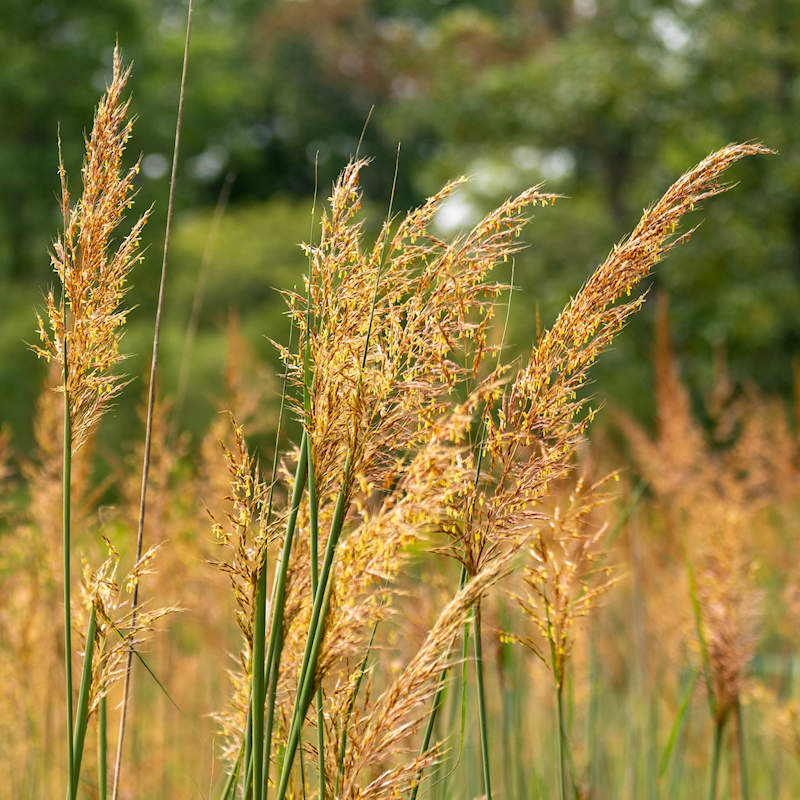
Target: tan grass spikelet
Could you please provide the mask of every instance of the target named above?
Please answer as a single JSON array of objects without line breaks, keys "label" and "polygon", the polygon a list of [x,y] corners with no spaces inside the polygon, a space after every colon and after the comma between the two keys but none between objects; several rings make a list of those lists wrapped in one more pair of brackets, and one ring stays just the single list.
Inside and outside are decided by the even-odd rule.
[{"label": "tan grass spikelet", "polygon": [[90,609],[94,606],[97,622],[89,707],[90,716],[97,710],[101,698],[107,695],[112,686],[124,676],[127,654],[131,648],[139,650],[158,620],[181,609],[174,607],[151,608],[140,606],[134,615],[131,608],[130,597],[134,586],[143,576],[154,572],[153,562],[161,545],[152,546],[120,581],[118,577],[120,557],[109,541],[104,539],[109,555],[95,570],[84,558],[81,586],[81,604],[74,617],[78,633],[85,639],[86,622]]},{"label": "tan grass spikelet", "polygon": [[544,516],[539,503],[549,492],[550,483],[568,472],[575,449],[595,415],[579,393],[585,386],[590,366],[644,301],[644,294],[617,304],[618,299],[627,297],[673,247],[688,238],[692,231],[676,236],[678,224],[699,202],[729,188],[718,181],[723,171],[742,157],[770,151],[758,144],[734,144],[713,153],[676,181],[656,204],[645,211],[635,229],[615,247],[574,298],[562,310],[552,327],[539,337],[524,368],[503,392],[498,392],[482,417],[486,428],[483,471],[445,531],[451,538],[451,555],[464,563],[469,574],[475,574],[501,544],[513,541]]},{"label": "tan grass spikelet", "polygon": [[[307,316],[305,297],[290,297],[290,310],[302,342],[308,341],[314,383],[311,401],[310,430],[321,505],[329,494],[338,491],[337,477],[341,474],[346,454],[350,453],[353,479],[359,472],[379,487],[394,463],[383,455],[388,450],[400,454],[425,439],[425,428],[434,423],[450,402],[449,390],[471,372],[475,374],[486,351],[485,330],[501,285],[489,279],[490,271],[519,248],[516,237],[526,219],[522,214],[538,202],[545,205],[553,197],[531,189],[497,209],[465,237],[447,245],[428,232],[436,210],[459,182],[449,184],[401,222],[392,236],[388,220],[371,250],[363,247],[362,223],[357,220],[361,200],[358,178],[367,161],[351,161],[337,181],[322,220],[320,245],[308,249],[311,262],[310,306],[313,313]],[[303,344],[296,355],[281,351],[296,385],[303,386]],[[454,358],[463,354],[469,342],[470,365],[459,364]]]},{"label": "tan grass spikelet", "polygon": [[241,426],[231,417],[234,436],[234,450],[229,450],[221,444],[230,477],[230,493],[226,499],[229,505],[225,519],[219,520],[209,512],[212,522],[212,533],[217,542],[224,550],[226,558],[215,561],[213,565],[228,575],[238,609],[236,614],[237,622],[248,644],[252,645],[252,620],[255,591],[260,565],[267,543],[264,504],[266,497],[266,487],[260,479],[255,459],[250,456]]},{"label": "tan grass spikelet", "polygon": [[533,535],[529,548],[529,565],[524,568],[523,579],[527,594],[514,598],[537,632],[538,636],[511,634],[507,637],[523,645],[543,661],[552,671],[556,688],[564,686],[565,671],[576,640],[575,625],[595,608],[617,579],[614,569],[607,564],[606,538],[609,524],[597,520],[597,513],[609,500],[605,487],[614,475],[587,486],[583,477],[577,479],[566,497],[555,508],[546,524],[542,524]]},{"label": "tan grass spikelet", "polygon": [[323,676],[336,663],[357,655],[373,625],[391,612],[392,598],[398,589],[397,578],[406,562],[409,549],[424,542],[442,525],[455,499],[471,481],[475,470],[468,444],[468,435],[475,411],[488,387],[478,387],[466,403],[455,405],[447,416],[433,423],[426,431],[427,441],[403,466],[402,472],[391,491],[384,494],[373,492],[371,509],[367,498],[371,492],[369,486],[357,489],[367,493],[361,500],[357,494],[353,501],[359,512],[338,554],[333,604],[326,626],[326,635],[317,671]]},{"label": "tan grass spikelet", "polygon": [[128,312],[120,306],[126,291],[126,279],[133,265],[142,259],[139,250],[141,233],[150,211],[145,212],[117,244],[114,239],[118,227],[132,203],[135,177],[139,170],[138,162],[126,171],[121,164],[133,123],[127,116],[129,101],[121,97],[131,69],[123,68],[119,50],[114,48],[112,79],[95,112],[92,130],[85,143],[86,154],[82,170],[83,190],[79,201],[72,206],[65,169],[60,157],[61,207],[64,229],[54,245],[51,262],[61,284],[62,294],[58,300],[52,289],[45,298],[47,325],[38,314],[38,329],[41,345],[32,347],[39,357],[66,367],[74,450],[79,448],[110,402],[117,396],[123,384],[119,377],[110,373],[122,358],[119,352],[120,331]]}]

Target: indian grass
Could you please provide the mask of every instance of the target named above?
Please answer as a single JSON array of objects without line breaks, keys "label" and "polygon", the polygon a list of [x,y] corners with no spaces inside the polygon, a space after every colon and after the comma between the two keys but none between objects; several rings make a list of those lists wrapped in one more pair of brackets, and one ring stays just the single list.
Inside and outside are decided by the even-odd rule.
[{"label": "indian grass", "polygon": [[[488,341],[495,301],[508,287],[489,276],[496,264],[513,255],[527,208],[556,199],[534,188],[505,204],[459,240],[446,244],[427,231],[437,207],[458,184],[453,184],[399,222],[388,214],[374,247],[363,247],[357,161],[343,172],[322,221],[319,245],[308,245],[309,273],[305,301],[295,295],[289,313],[300,332],[300,346],[282,351],[290,393],[284,393],[304,428],[300,444],[280,457],[277,438],[272,478],[264,485],[239,425],[234,422],[234,448],[226,452],[233,485],[232,514],[213,525],[230,557],[221,563],[232,580],[244,639],[226,750],[231,766],[222,795],[264,798],[272,785],[280,798],[303,795],[361,798],[415,797],[430,767],[444,758],[448,733],[465,745],[468,650],[462,650],[463,681],[449,693],[461,723],[442,725],[440,712],[456,642],[474,647],[480,759],[484,794],[492,796],[490,762],[497,747],[489,733],[488,689],[492,688],[482,611],[491,607],[500,582],[531,568],[540,589],[580,558],[561,556],[576,543],[591,549],[596,565],[605,561],[609,534],[581,535],[565,531],[551,501],[572,477],[577,446],[593,416],[582,394],[590,366],[643,301],[622,299],[684,235],[673,235],[679,219],[699,201],[724,189],[716,179],[734,160],[764,150],[756,145],[738,145],[715,153],[676,183],[609,256],[548,331],[540,335],[516,375]],[[86,595],[90,629],[83,671],[77,716],[70,709],[69,765],[79,770],[89,718],[98,714],[98,772],[105,787],[106,694],[113,675],[129,674],[138,623],[138,570],[127,627],[119,623],[121,606],[102,577]],[[400,668],[390,673],[373,641],[379,623],[392,617],[391,598],[401,596],[399,575],[413,548],[417,558],[445,554],[461,566],[462,579],[452,599],[440,610],[415,654],[402,653]],[[558,594],[545,587],[543,607],[527,616],[544,619],[550,671],[555,676],[561,796],[579,788],[578,760],[566,733],[575,713],[574,681],[566,679],[572,620],[585,615],[608,589],[606,567],[578,576],[581,587],[566,618]],[[742,792],[748,788],[739,687],[722,685],[709,596],[700,576],[696,590],[699,628],[708,635],[709,691],[736,720]],[[58,305],[51,358],[62,351],[65,404],[64,503],[69,505],[68,469],[76,434],[71,421],[96,423],[102,409],[73,405],[71,327],[58,345]],[[316,703],[316,743],[303,731],[312,701]],[[502,739],[510,742],[508,696],[504,688]],[[309,783],[309,756],[315,756],[318,786]],[[273,523],[272,496],[277,485],[279,509]],[[714,764],[721,760],[722,715]],[[74,771],[68,785],[73,797],[80,781]],[[71,548],[65,533],[65,572]],[[152,419],[152,376],[147,428]],[[114,566],[101,573],[112,583]],[[128,692],[123,691],[122,731]],[[515,784],[538,779],[520,775]]]}]

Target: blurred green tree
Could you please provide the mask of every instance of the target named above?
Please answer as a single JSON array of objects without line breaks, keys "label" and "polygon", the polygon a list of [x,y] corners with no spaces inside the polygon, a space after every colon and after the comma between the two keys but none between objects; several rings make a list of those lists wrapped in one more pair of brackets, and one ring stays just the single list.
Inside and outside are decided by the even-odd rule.
[{"label": "blurred green tree", "polygon": [[[790,392],[792,359],[800,337],[796,311],[800,294],[800,138],[798,126],[800,6],[792,0],[400,0],[196,0],[177,210],[176,252],[168,289],[164,390],[172,390],[210,211],[227,172],[236,175],[227,215],[233,239],[222,237],[212,267],[221,290],[203,310],[199,339],[208,354],[222,352],[221,326],[234,305],[248,331],[274,335],[283,330],[280,301],[266,289],[289,284],[303,263],[294,245],[306,235],[316,159],[321,196],[355,147],[371,105],[376,107],[361,150],[377,160],[365,174],[367,194],[379,208],[388,202],[397,140],[403,141],[395,208],[406,208],[463,171],[474,178],[439,219],[444,230],[458,230],[499,199],[541,179],[570,199],[539,214],[528,234],[532,247],[517,260],[513,343],[524,347],[533,336],[531,309],[536,303],[545,324],[612,244],[634,224],[641,206],[653,200],[684,167],[729,140],[757,138],[779,150],[779,157],[737,167],[743,186],[706,210],[707,221],[690,247],[677,252],[654,279],[673,295],[675,338],[695,388],[704,385],[713,348],[726,348],[735,378],[753,378],[770,391]],[[42,380],[20,341],[29,336],[30,307],[50,275],[45,253],[57,227],[55,134],[60,120],[66,165],[77,176],[78,136],[88,123],[116,36],[136,67],[131,85],[137,121],[131,155],[144,154],[141,202],[164,212],[186,4],[174,0],[78,0],[68,5],[49,0],[8,0],[0,8],[0,42],[5,56],[0,86],[0,270],[5,290],[0,297],[0,414],[28,437],[30,400]],[[649,318],[643,314],[598,367],[602,392],[642,413],[650,392],[638,391],[650,372]],[[162,227],[157,216],[149,226],[151,257],[136,273],[129,350],[143,354],[127,363],[129,374],[143,374]],[[201,357],[203,375],[210,378],[214,359]]]}]

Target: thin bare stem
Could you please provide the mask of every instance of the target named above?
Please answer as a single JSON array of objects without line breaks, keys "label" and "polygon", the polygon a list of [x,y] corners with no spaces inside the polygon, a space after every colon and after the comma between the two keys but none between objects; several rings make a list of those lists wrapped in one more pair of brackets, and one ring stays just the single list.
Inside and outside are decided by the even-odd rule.
[{"label": "thin bare stem", "polygon": [[[151,437],[155,400],[155,382],[158,358],[161,319],[163,308],[167,261],[174,204],[174,193],[176,180],[188,58],[193,8],[193,0],[188,1],[186,31],[176,124],[172,166],[169,193],[161,273],[156,313],[148,394],[148,400],[137,538],[136,561],[140,560],[142,555],[144,522],[146,511],[146,497],[150,460]],[[118,796],[125,728],[129,702],[133,652],[129,650],[126,660],[124,685],[117,745],[112,793],[112,800],[117,800]],[[132,624],[135,628],[139,597],[139,581],[134,584],[131,604]]]}]

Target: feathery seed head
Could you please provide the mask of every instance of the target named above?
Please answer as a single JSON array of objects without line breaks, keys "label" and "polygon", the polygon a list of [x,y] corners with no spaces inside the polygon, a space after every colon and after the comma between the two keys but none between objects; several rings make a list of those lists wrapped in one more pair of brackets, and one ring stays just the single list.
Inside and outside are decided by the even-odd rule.
[{"label": "feathery seed head", "polygon": [[121,95],[130,73],[130,68],[123,69],[119,51],[114,50],[112,79],[96,110],[91,134],[85,142],[86,153],[82,171],[83,191],[80,199],[72,206],[65,169],[59,153],[63,231],[54,244],[51,262],[61,284],[60,300],[51,289],[45,299],[47,323],[37,314],[40,344],[32,347],[39,357],[58,363],[66,373],[66,387],[69,393],[74,449],[79,448],[110,402],[118,395],[124,383],[110,372],[123,357],[119,351],[121,328],[128,312],[120,306],[126,291],[127,276],[134,264],[141,260],[139,249],[141,233],[149,214],[145,212],[115,247],[114,236],[132,202],[138,163],[126,171],[121,163],[133,123],[127,116],[129,101],[123,101]]}]

